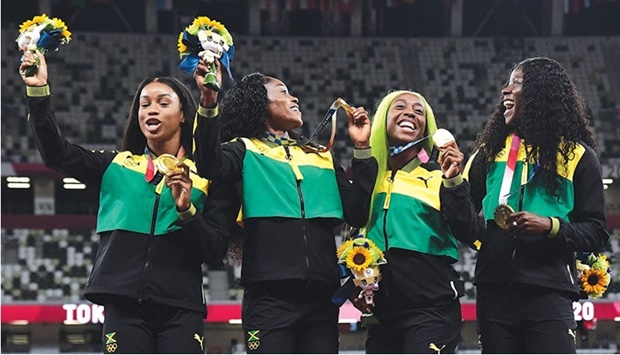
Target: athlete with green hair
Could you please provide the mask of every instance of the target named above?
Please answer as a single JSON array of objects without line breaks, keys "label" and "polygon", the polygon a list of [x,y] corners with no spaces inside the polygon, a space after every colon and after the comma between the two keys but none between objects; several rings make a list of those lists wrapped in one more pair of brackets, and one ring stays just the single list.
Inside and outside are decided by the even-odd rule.
[{"label": "athlete with green hair", "polygon": [[465,233],[459,233],[461,223],[454,218],[459,209],[441,204],[445,193],[469,195],[460,173],[460,165],[464,157],[453,140],[440,148],[439,162],[431,159],[434,146],[433,135],[437,130],[437,124],[431,107],[421,94],[411,91],[400,90],[389,93],[378,103],[372,122],[370,142],[372,154],[378,162],[378,173],[371,201],[371,209],[365,231],[366,236],[384,251],[387,262],[382,268],[383,277],[376,295],[374,313],[380,322],[369,326],[366,353],[454,353],[460,337],[462,317],[459,298],[464,295],[463,283],[451,265],[459,259],[457,239],[473,247],[476,239]]}]

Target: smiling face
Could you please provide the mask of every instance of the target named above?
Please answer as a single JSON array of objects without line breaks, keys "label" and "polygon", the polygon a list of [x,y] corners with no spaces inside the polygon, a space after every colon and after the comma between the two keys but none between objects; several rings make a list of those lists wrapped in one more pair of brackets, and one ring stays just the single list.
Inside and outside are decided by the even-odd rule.
[{"label": "smiling face", "polygon": [[403,93],[395,98],[388,109],[387,118],[387,127],[388,143],[390,146],[403,145],[424,137],[424,133],[426,128],[426,114],[423,100],[419,97],[410,93]]},{"label": "smiling face", "polygon": [[264,85],[267,90],[268,102],[267,108],[268,118],[266,124],[266,129],[273,133],[283,133],[289,130],[298,128],[303,125],[302,116],[298,103],[298,99],[290,94],[285,84],[279,80],[272,78]]},{"label": "smiling face", "polygon": [[184,119],[179,97],[171,87],[161,82],[152,82],[144,87],[140,94],[138,117],[139,125],[142,132],[145,136],[149,147],[153,147],[160,146],[169,142],[174,142],[180,144],[181,134],[181,124]]},{"label": "smiling face", "polygon": [[518,126],[522,110],[522,101],[523,75],[522,69],[519,67],[512,71],[509,81],[506,86],[502,90],[502,102],[505,108],[504,116],[506,125],[514,127]]}]

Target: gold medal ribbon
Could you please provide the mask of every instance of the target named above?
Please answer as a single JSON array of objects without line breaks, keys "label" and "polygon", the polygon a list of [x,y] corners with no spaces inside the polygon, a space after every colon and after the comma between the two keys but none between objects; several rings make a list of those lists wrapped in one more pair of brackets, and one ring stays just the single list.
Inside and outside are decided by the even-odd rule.
[{"label": "gold medal ribbon", "polygon": [[500,228],[508,229],[508,225],[507,220],[510,214],[515,211],[508,204],[508,196],[509,198],[513,178],[516,166],[516,162],[518,154],[521,138],[515,133],[514,133],[511,140],[511,144],[509,154],[504,172],[502,183],[500,189],[498,205],[494,211],[494,220]]},{"label": "gold medal ribbon", "polygon": [[516,162],[521,139],[517,134],[513,134],[510,150],[504,173],[502,183],[500,190],[499,199],[499,204],[507,204],[508,196],[509,198],[513,178],[516,166]]},{"label": "gold medal ribbon", "polygon": [[[339,108],[342,108],[349,113],[352,114],[353,110],[349,104],[341,98],[337,98],[331,105],[324,117],[310,137],[304,141],[300,144],[306,149],[317,152],[326,152],[330,150],[333,144],[335,138],[337,125],[336,124],[337,120],[336,113]],[[322,130],[331,120],[332,125],[332,129],[330,138],[326,146],[317,146],[309,144],[315,139]]]}]

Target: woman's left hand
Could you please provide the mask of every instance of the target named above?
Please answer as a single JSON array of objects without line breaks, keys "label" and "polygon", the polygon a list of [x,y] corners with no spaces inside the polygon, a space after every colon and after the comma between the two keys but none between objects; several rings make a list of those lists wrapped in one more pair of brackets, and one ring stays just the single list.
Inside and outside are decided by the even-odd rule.
[{"label": "woman's left hand", "polygon": [[190,208],[191,200],[191,191],[193,184],[190,178],[190,168],[184,163],[182,162],[177,165],[178,169],[168,172],[166,176],[166,186],[170,188],[174,199],[176,203],[177,211],[181,212],[186,211]]},{"label": "woman's left hand", "polygon": [[356,149],[366,149],[370,147],[370,142],[369,144],[371,129],[371,123],[368,112],[362,107],[352,107],[352,112],[350,113],[347,111],[349,135],[354,144]]},{"label": "woman's left hand", "polygon": [[547,235],[551,231],[552,225],[550,218],[541,216],[530,212],[522,211],[510,214],[507,220],[510,230],[514,231],[516,235]]}]

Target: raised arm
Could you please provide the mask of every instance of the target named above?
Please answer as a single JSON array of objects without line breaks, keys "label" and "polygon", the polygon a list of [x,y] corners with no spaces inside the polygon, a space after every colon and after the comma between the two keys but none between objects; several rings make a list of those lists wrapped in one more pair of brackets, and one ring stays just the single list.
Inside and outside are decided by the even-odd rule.
[{"label": "raised arm", "polygon": [[[26,102],[28,110],[28,119],[36,145],[46,166],[74,177],[82,182],[99,186],[102,175],[116,153],[112,152],[92,151],[71,143],[65,139],[60,128],[57,123],[56,116],[52,108],[52,99],[48,79],[48,71],[45,57],[39,50],[35,53],[28,50],[24,52],[24,57],[19,69],[22,79],[26,85]],[[33,76],[25,76],[24,70],[35,62],[38,56],[40,62],[38,70]]]}]

